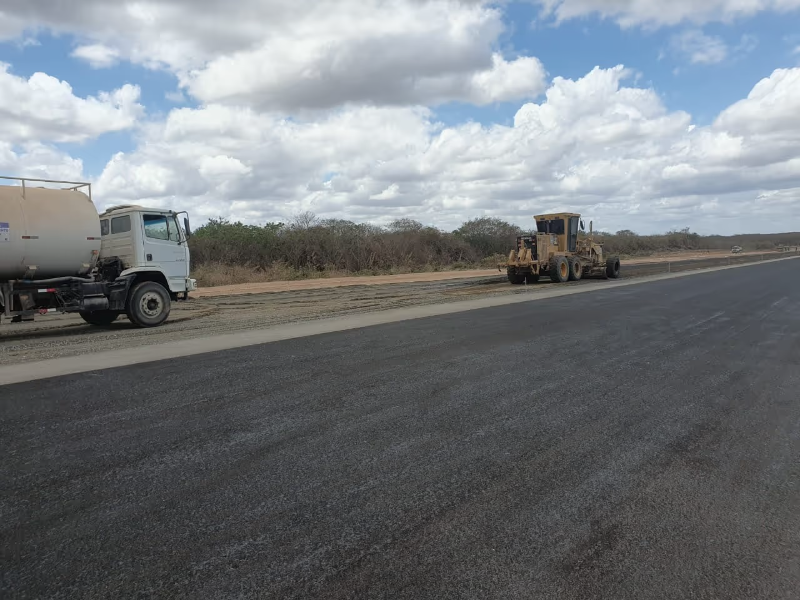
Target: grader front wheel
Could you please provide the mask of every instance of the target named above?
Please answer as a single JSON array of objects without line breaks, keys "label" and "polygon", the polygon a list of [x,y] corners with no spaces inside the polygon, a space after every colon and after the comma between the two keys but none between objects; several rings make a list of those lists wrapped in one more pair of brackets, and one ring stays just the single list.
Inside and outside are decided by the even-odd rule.
[{"label": "grader front wheel", "polygon": [[569,281],[570,267],[566,257],[562,256],[555,256],[549,261],[548,272],[552,282],[557,283],[563,283]]},{"label": "grader front wheel", "polygon": [[527,273],[525,276],[525,280],[527,284],[533,284],[538,282],[540,277],[538,274],[531,273]]},{"label": "grader front wheel", "polygon": [[514,285],[520,285],[525,283],[525,274],[520,274],[513,270],[509,269],[507,272],[507,276],[510,283]]}]

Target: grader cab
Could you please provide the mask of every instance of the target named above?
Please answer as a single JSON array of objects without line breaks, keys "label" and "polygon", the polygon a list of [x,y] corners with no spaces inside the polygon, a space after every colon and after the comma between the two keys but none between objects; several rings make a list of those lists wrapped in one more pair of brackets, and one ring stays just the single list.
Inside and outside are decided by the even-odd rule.
[{"label": "grader cab", "polygon": [[620,259],[615,256],[607,256],[602,245],[594,241],[592,223],[588,237],[579,236],[579,232],[585,229],[579,214],[567,213],[535,216],[537,232],[517,238],[517,247],[510,252],[507,262],[498,265],[500,270],[506,268],[509,281],[513,284],[534,283],[542,276],[548,276],[554,282],[561,283],[589,277],[601,277],[615,279],[620,276]]}]

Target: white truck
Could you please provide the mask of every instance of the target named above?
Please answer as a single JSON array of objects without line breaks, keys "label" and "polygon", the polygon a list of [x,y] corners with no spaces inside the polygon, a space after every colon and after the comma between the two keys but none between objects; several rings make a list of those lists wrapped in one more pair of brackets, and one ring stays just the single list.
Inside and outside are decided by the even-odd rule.
[{"label": "white truck", "polygon": [[[6,177],[0,179],[11,180],[12,185],[0,185],[0,318],[5,317],[15,322],[28,321],[38,314],[78,312],[88,324],[107,327],[124,313],[136,327],[153,327],[162,324],[169,316],[172,301],[187,300],[190,292],[196,290],[196,281],[190,278],[190,255],[187,241],[191,233],[187,213],[129,205],[114,207],[99,215],[93,202],[90,183]],[[183,228],[177,218],[183,214]],[[41,183],[60,186],[46,188]]]}]

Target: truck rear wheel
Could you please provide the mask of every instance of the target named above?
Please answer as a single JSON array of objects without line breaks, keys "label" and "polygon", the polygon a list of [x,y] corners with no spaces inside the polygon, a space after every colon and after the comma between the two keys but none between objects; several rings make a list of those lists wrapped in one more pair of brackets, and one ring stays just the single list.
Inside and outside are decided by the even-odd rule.
[{"label": "truck rear wheel", "polygon": [[570,267],[566,257],[562,256],[555,256],[549,261],[548,271],[551,281],[558,283],[563,283],[569,281]]},{"label": "truck rear wheel", "polygon": [[569,281],[578,281],[582,279],[583,271],[583,265],[577,257],[569,258]]},{"label": "truck rear wheel", "polygon": [[616,279],[620,277],[621,266],[619,257],[609,257],[607,261],[606,272],[607,277],[611,279]]},{"label": "truck rear wheel", "polygon": [[167,319],[170,313],[171,303],[169,294],[165,288],[156,282],[143,282],[136,285],[130,293],[127,314],[130,321],[139,327],[154,327],[159,325]]},{"label": "truck rear wheel", "polygon": [[85,322],[91,325],[98,326],[108,326],[114,322],[118,317],[119,313],[115,311],[105,310],[97,310],[99,311],[84,312],[80,312],[80,315]]}]

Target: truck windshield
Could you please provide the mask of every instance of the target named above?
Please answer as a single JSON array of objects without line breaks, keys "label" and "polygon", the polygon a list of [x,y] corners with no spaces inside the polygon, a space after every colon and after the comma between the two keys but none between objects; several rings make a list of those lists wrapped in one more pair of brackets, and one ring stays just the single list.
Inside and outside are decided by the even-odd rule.
[{"label": "truck windshield", "polygon": [[144,214],[143,218],[145,234],[148,238],[167,241],[180,242],[180,236],[177,223],[174,217],[170,216],[162,215]]},{"label": "truck windshield", "polygon": [[160,240],[169,240],[169,234],[166,217],[163,215],[153,215],[145,214],[143,217],[145,234],[148,238]]}]

